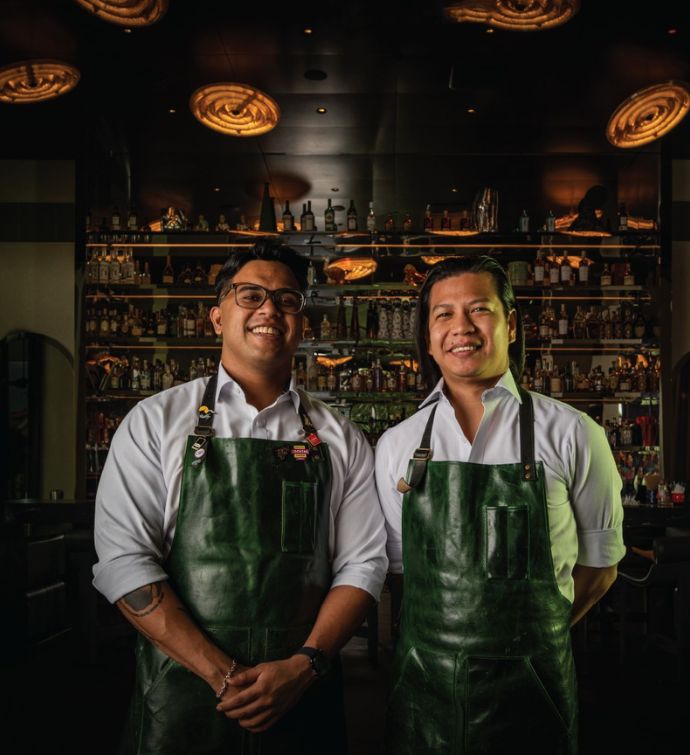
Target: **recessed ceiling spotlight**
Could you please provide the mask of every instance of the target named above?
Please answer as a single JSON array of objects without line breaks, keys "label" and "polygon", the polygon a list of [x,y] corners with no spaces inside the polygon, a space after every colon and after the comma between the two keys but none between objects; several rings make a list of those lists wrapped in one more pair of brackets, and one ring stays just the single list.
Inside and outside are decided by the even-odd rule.
[{"label": "recessed ceiling spotlight", "polygon": [[303,29],[303,33],[306,35],[310,35],[313,33],[313,29],[309,27]]},{"label": "recessed ceiling spotlight", "polygon": [[451,190],[452,193],[456,193],[458,192],[458,188],[456,187],[452,187]]},{"label": "recessed ceiling spotlight", "polygon": [[476,113],[476,109],[472,107],[468,107],[470,108],[467,108],[467,113],[472,114]]},{"label": "recessed ceiling spotlight", "polygon": [[316,112],[320,114],[324,114],[327,112],[327,108],[323,107],[318,107],[317,109],[316,107]]},{"label": "recessed ceiling spotlight", "polygon": [[326,80],[327,76],[326,72],[318,69],[310,69],[304,72],[304,77],[309,80],[318,81]]},{"label": "recessed ceiling spotlight", "polygon": [[124,27],[123,32],[128,34],[132,32],[132,29],[130,28],[125,28]]},{"label": "recessed ceiling spotlight", "polygon": [[489,34],[493,34],[495,31],[495,29],[491,28],[487,28],[485,31],[485,33]]},{"label": "recessed ceiling spotlight", "polygon": [[672,27],[667,30],[667,34],[672,35],[676,35],[678,31],[677,28]]},{"label": "recessed ceiling spotlight", "polygon": [[168,114],[174,114],[176,113],[176,109],[174,108],[169,108],[168,112],[170,113]]},{"label": "recessed ceiling spotlight", "polygon": [[219,192],[221,191],[220,187],[213,187],[213,191],[215,192]]},{"label": "recessed ceiling spotlight", "polygon": [[331,190],[331,192],[339,192],[339,187],[332,187]]}]

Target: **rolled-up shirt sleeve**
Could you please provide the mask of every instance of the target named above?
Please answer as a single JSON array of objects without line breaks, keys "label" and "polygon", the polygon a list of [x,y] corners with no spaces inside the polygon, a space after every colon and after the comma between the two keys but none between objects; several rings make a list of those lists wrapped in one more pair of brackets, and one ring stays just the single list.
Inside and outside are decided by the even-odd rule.
[{"label": "rolled-up shirt sleeve", "polygon": [[624,512],[621,499],[622,482],[603,429],[584,413],[574,429],[570,451],[570,479],[569,494],[577,525],[578,543],[577,563],[584,566],[605,567],[618,563],[625,554],[622,530]]},{"label": "rolled-up shirt sleeve", "polygon": [[341,495],[341,500],[332,507],[334,535],[333,542],[333,587],[346,585],[366,590],[378,601],[384,582],[388,564],[386,553],[386,538],[384,521],[376,491],[374,476],[373,453],[363,433],[348,421],[344,426],[346,452],[332,462],[341,465],[342,492],[334,491],[335,496]]},{"label": "rolled-up shirt sleeve", "polygon": [[101,476],[96,498],[94,538],[98,561],[94,567],[94,585],[109,601],[114,602],[138,587],[168,578],[162,566],[164,544],[163,523],[167,488],[162,470],[160,447],[160,428],[156,427],[156,413],[146,413],[135,407],[126,416],[112,438],[111,445]]}]

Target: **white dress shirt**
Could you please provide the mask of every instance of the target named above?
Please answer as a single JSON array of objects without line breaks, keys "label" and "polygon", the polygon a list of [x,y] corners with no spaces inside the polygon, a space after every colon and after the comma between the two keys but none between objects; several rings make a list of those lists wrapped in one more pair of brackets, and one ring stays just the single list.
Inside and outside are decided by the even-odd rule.
[{"label": "white dress shirt", "polygon": [[[603,429],[588,416],[564,403],[538,393],[532,393],[535,423],[535,461],[543,461],[552,556],[555,574],[561,592],[572,602],[574,594],[572,571],[574,564],[595,567],[605,567],[618,563],[625,553],[622,535],[623,510],[621,500],[622,482]],[[433,461],[456,461],[492,464],[516,463],[520,461],[519,414],[520,397],[512,374],[508,371],[501,377],[496,386],[482,393],[484,412],[473,443],[469,442],[457,421],[453,408],[444,392],[442,379],[414,415],[384,433],[376,446],[376,479],[379,498],[386,520],[388,539],[387,549],[392,573],[402,573],[402,494],[396,490],[397,481],[405,475],[414,450],[419,447],[428,417],[438,396],[438,407],[434,420],[431,444]]]},{"label": "white dress shirt", "polygon": [[[208,378],[200,378],[164,391],[142,401],[127,414],[114,435],[98,487],[95,516],[95,545],[99,561],[94,567],[94,586],[113,602],[141,586],[168,578],[162,566],[172,546],[177,516],[184,454],[188,436],[193,433]],[[217,437],[236,437],[296,441],[304,438],[304,431],[297,412],[300,398],[321,440],[328,444],[332,471],[329,528],[329,548],[333,574],[332,586],[347,585],[364,589],[378,599],[386,575],[385,526],[374,484],[373,453],[363,433],[346,418],[292,386],[270,406],[260,411],[246,402],[244,392],[220,365],[213,426]]]}]

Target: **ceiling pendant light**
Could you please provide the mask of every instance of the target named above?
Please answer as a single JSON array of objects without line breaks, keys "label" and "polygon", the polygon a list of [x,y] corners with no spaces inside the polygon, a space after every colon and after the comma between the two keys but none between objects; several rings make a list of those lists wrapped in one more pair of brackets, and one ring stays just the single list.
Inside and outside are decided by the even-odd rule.
[{"label": "ceiling pendant light", "polygon": [[204,125],[223,134],[245,137],[257,136],[272,130],[278,123],[280,116],[280,108],[270,96],[255,88],[242,84],[230,82],[221,82],[200,87],[190,96],[190,108],[194,116]]},{"label": "ceiling pendant light", "polygon": [[677,125],[686,115],[690,106],[690,87],[685,82],[669,81],[645,88],[634,93],[619,105],[610,118],[606,128],[606,136],[610,143],[621,148],[633,148],[642,146],[662,137]]},{"label": "ceiling pendant light", "polygon": [[479,23],[502,29],[521,31],[540,31],[564,24],[576,14],[580,6],[580,0],[461,0],[444,8],[444,14],[452,21]]},{"label": "ceiling pendant light", "polygon": [[44,59],[36,59],[14,63],[0,69],[0,101],[13,104],[27,104],[44,101],[58,97],[72,90],[79,83],[80,73],[76,68],[60,61]]},{"label": "ceiling pendant light", "polygon": [[74,0],[82,7],[105,21],[127,27],[148,26],[158,21],[167,11],[168,0]]}]

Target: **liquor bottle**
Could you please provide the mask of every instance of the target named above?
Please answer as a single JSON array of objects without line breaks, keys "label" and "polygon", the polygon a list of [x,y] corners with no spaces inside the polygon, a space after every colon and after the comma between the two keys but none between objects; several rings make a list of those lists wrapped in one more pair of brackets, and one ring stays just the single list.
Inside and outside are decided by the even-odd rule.
[{"label": "liquor bottle", "polygon": [[358,341],[360,337],[359,308],[359,304],[356,297],[353,297],[352,308],[352,312],[350,322],[350,338],[356,341]]},{"label": "liquor bottle", "polygon": [[591,260],[588,259],[586,255],[586,250],[581,250],[579,265],[578,268],[578,281],[580,285],[587,285],[589,281],[589,268],[591,264]]},{"label": "liquor bottle", "polygon": [[549,209],[546,215],[544,228],[546,232],[551,233],[555,231],[555,217],[552,211]]},{"label": "liquor bottle", "polygon": [[287,233],[294,231],[294,217],[292,213],[291,213],[289,200],[285,200],[285,206],[282,217],[283,225],[283,231]]},{"label": "liquor bottle", "polygon": [[174,270],[171,261],[170,254],[166,258],[166,262],[165,266],[163,270],[162,277],[161,281],[163,285],[168,286],[173,286],[175,279]]},{"label": "liquor bottle", "polygon": [[346,339],[348,334],[346,315],[344,301],[344,297],[337,297],[336,332],[336,337],[339,339]]},{"label": "liquor bottle", "polygon": [[180,274],[177,281],[177,285],[187,287],[193,285],[193,274],[191,269],[189,265],[187,265]]},{"label": "liquor bottle", "polygon": [[529,217],[525,208],[519,216],[518,223],[518,231],[525,233],[529,231]]},{"label": "liquor bottle", "polygon": [[310,259],[308,263],[307,272],[307,283],[310,288],[317,284],[317,274],[316,269],[314,265],[313,260]]},{"label": "liquor bottle", "polygon": [[560,267],[557,260],[555,254],[550,263],[549,274],[549,281],[552,286],[557,286],[560,281]]},{"label": "liquor bottle", "polygon": [[410,213],[406,213],[402,222],[402,229],[403,233],[407,233],[411,232],[412,228],[412,218]]},{"label": "liquor bottle", "polygon": [[269,190],[269,183],[265,181],[260,211],[259,231],[275,232],[277,229],[274,204],[273,199],[270,195]]},{"label": "liquor bottle", "polygon": [[600,287],[607,287],[612,285],[612,278],[610,270],[608,263],[604,263],[602,271],[600,278]]},{"label": "liquor bottle", "polygon": [[448,210],[444,209],[442,214],[441,223],[441,230],[451,230],[451,221]]},{"label": "liquor bottle", "polygon": [[103,251],[101,252],[98,261],[98,282],[101,284],[107,284],[109,280],[110,268],[109,264],[110,254],[110,247],[108,247]]},{"label": "liquor bottle", "polygon": [[389,212],[386,217],[384,221],[384,230],[387,234],[394,230],[394,221],[393,214]]},{"label": "liquor bottle", "polygon": [[332,326],[330,322],[326,313],[324,313],[320,325],[320,336],[319,336],[321,340],[327,340],[331,339],[332,335]]},{"label": "liquor bottle", "polygon": [[635,286],[635,278],[632,272],[630,263],[626,263],[626,265],[623,280],[623,286]]},{"label": "liquor bottle", "polygon": [[373,340],[377,338],[378,330],[378,312],[375,304],[373,300],[370,300],[367,311],[366,322],[366,337]]},{"label": "liquor bottle", "polygon": [[133,284],[137,282],[135,276],[135,264],[133,256],[133,252],[131,248],[128,248],[125,253],[125,259],[123,263],[122,277],[121,279],[123,284]]},{"label": "liquor bottle", "polygon": [[98,282],[98,262],[97,251],[96,249],[92,249],[85,265],[85,275],[87,284],[93,284]]},{"label": "liquor bottle", "polygon": [[206,285],[207,281],[207,273],[199,262],[195,267],[193,275],[193,285],[198,287],[202,287]]},{"label": "liquor bottle", "polygon": [[316,228],[314,216],[313,212],[311,208],[311,200],[308,199],[303,220],[303,225],[302,230],[306,232],[315,232]]},{"label": "liquor bottle", "polygon": [[537,286],[543,286],[545,277],[545,267],[541,249],[537,250],[537,254],[534,265],[534,284]]},{"label": "liquor bottle", "polygon": [[628,231],[628,215],[626,207],[626,204],[622,202],[619,206],[618,217],[618,231]]},{"label": "liquor bottle", "polygon": [[430,204],[427,204],[424,213],[423,224],[423,228],[424,232],[429,232],[433,230],[433,218]]},{"label": "liquor bottle", "polygon": [[374,211],[373,205],[373,201],[370,201],[366,221],[366,228],[370,233],[374,233],[376,230],[376,217]]},{"label": "liquor bottle", "polygon": [[130,231],[134,231],[138,230],[138,218],[134,206],[132,205],[129,212],[127,222],[127,229]]},{"label": "liquor bottle", "polygon": [[112,213],[111,222],[111,229],[114,231],[119,231],[121,228],[121,218],[119,208],[115,206]]},{"label": "liquor bottle", "polygon": [[114,284],[120,284],[121,282],[122,274],[121,259],[119,250],[112,249],[110,254],[109,273],[109,283]]},{"label": "liquor bottle", "polygon": [[328,233],[337,231],[337,227],[335,221],[335,212],[332,206],[332,199],[328,197],[327,206],[324,212],[324,230]]},{"label": "liquor bottle", "polygon": [[302,208],[302,212],[300,216],[300,230],[303,232],[307,231],[306,230],[306,203],[303,203]]},{"label": "liquor bottle", "polygon": [[569,330],[569,320],[565,304],[561,303],[559,316],[558,321],[558,333],[559,337],[564,337],[568,336]]},{"label": "liquor bottle", "polygon": [[351,199],[349,207],[347,213],[347,218],[346,222],[348,231],[358,231],[358,221],[357,212],[354,204],[354,200]]},{"label": "liquor bottle", "polygon": [[295,384],[296,388],[300,388],[306,391],[307,375],[303,360],[296,360],[295,377]]},{"label": "liquor bottle", "polygon": [[560,281],[562,285],[570,285],[571,283],[572,272],[568,255],[565,252],[561,260],[560,269]]}]

